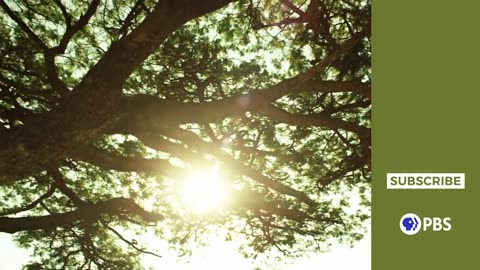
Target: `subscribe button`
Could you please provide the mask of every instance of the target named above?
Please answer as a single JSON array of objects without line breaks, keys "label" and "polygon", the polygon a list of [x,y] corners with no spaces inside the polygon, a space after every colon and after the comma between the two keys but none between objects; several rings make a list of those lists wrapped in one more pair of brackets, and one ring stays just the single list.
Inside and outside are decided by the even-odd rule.
[{"label": "subscribe button", "polygon": [[465,173],[387,173],[387,189],[465,189]]}]

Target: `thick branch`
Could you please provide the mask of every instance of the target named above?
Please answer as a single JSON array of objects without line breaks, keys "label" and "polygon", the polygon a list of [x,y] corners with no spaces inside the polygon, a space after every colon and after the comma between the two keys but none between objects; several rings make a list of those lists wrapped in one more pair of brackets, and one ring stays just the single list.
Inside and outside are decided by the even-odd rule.
[{"label": "thick branch", "polygon": [[49,165],[57,164],[66,158],[79,145],[88,145],[108,128],[119,118],[122,113],[118,107],[124,81],[171,33],[190,20],[222,7],[233,0],[209,0],[203,1],[185,0],[171,1],[159,1],[153,11],[147,16],[143,22],[128,35],[115,42],[99,61],[89,71],[78,85],[63,99],[61,104],[35,121],[8,133],[5,140],[1,142],[0,159],[5,162],[0,163],[0,184],[4,184],[30,176],[43,170]]},{"label": "thick branch", "polygon": [[18,26],[22,29],[23,32],[25,32],[32,42],[42,50],[46,50],[48,48],[47,47],[43,41],[20,19],[10,8],[5,2],[6,1],[0,0],[0,5],[12,20],[16,22]]},{"label": "thick branch", "polygon": [[152,115],[161,116],[160,120],[164,124],[175,124],[189,122],[199,122],[204,123],[220,121],[229,116],[234,116],[241,115],[247,111],[253,110],[258,107],[274,101],[286,95],[308,91],[315,92],[355,92],[370,97],[370,88],[368,84],[362,83],[358,80],[342,82],[334,81],[319,81],[313,79],[319,73],[328,67],[343,54],[349,50],[367,34],[360,32],[333,51],[322,61],[305,72],[283,81],[266,89],[260,90],[253,90],[248,93],[235,95],[231,97],[216,101],[197,103],[186,103],[162,100],[147,95],[130,97],[124,97],[122,101],[123,110],[128,114],[134,116],[127,122],[149,119]]},{"label": "thick branch", "polygon": [[40,203],[44,200],[49,197],[55,192],[56,188],[56,186],[55,185],[51,185],[47,192],[41,195],[39,198],[25,206],[15,209],[8,210],[2,213],[0,213],[0,216],[4,216],[18,213],[30,210],[34,208]]},{"label": "thick branch", "polygon": [[103,169],[109,170],[110,169],[118,171],[147,172],[157,172],[167,176],[175,177],[182,174],[182,169],[172,166],[168,161],[160,159],[150,159],[127,157],[120,156],[92,147],[85,147],[80,151],[72,154],[71,158],[89,163],[97,166]]},{"label": "thick branch", "polygon": [[71,188],[67,186],[62,175],[59,170],[55,168],[51,168],[53,169],[48,170],[49,175],[53,177],[56,187],[65,195],[77,206],[81,206],[86,204],[86,202],[79,197]]},{"label": "thick branch", "polygon": [[48,50],[44,52],[44,56],[46,68],[46,72],[48,81],[53,88],[59,95],[63,96],[69,93],[69,90],[65,83],[61,80],[58,74],[57,67],[55,63],[55,57],[53,53]]},{"label": "thick branch", "polygon": [[317,81],[311,80],[301,83],[298,78],[294,79],[293,78],[284,81],[278,84],[263,90],[254,90],[244,94],[240,94],[219,100],[201,103],[169,101],[146,95],[131,96],[122,98],[122,104],[123,110],[129,118],[124,121],[131,123],[151,120],[164,125],[196,122],[201,123],[218,122],[227,117],[240,116],[249,111],[253,111],[286,95],[294,93],[307,92],[357,92],[368,96],[370,87],[366,84],[356,81],[339,82],[331,81]]},{"label": "thick branch", "polygon": [[183,160],[188,162],[193,165],[198,164],[204,164],[205,162],[201,155],[192,151],[192,150],[185,147],[185,145],[181,144],[174,143],[167,140],[158,135],[154,135],[149,133],[135,133],[134,135],[138,137],[145,145],[153,149],[170,154]]},{"label": "thick branch", "polygon": [[159,214],[148,212],[135,203],[133,200],[125,198],[115,198],[109,200],[100,202],[82,207],[77,210],[69,212],[44,216],[14,218],[0,217],[0,232],[13,233],[21,231],[36,230],[48,230],[60,226],[71,224],[79,221],[90,220],[94,221],[98,219],[101,214],[117,215],[125,211],[131,214],[136,215],[143,219],[146,222],[157,222],[162,218]]},{"label": "thick branch", "polygon": [[261,115],[266,116],[275,121],[286,123],[291,125],[302,126],[314,126],[327,127],[334,130],[341,129],[355,133],[362,136],[370,131],[366,128],[358,125],[354,123],[345,121],[340,119],[331,118],[329,114],[324,114],[320,113],[313,115],[308,115],[294,114],[272,105],[268,105],[253,112],[255,112]]},{"label": "thick branch", "polygon": [[[108,78],[107,82],[113,80],[116,86],[121,86],[135,68],[143,62],[171,33],[190,20],[196,18],[220,8],[234,0],[209,0],[205,1],[183,0],[171,1],[159,1],[152,12],[146,17],[144,21],[129,34],[113,44],[104,56],[90,72],[86,76],[82,83],[89,84],[88,78]],[[118,96],[122,89],[102,83],[103,87],[103,91],[115,91]],[[85,87],[85,90],[93,93],[96,89],[87,90],[92,87]]]},{"label": "thick branch", "polygon": [[303,11],[288,0],[281,0],[280,2],[286,7],[288,8],[300,16],[302,16],[306,13]]}]

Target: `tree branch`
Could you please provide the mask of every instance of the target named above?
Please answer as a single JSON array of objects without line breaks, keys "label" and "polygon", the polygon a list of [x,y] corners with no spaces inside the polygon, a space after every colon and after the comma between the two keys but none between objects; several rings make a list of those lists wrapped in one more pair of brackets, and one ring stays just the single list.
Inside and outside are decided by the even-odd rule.
[{"label": "tree branch", "polygon": [[248,111],[253,111],[270,103],[288,94],[306,92],[356,92],[368,95],[370,87],[366,84],[356,81],[339,82],[331,81],[315,81],[311,80],[306,82],[301,83],[296,79],[289,79],[266,89],[260,90],[253,90],[245,94],[239,94],[219,100],[199,103],[189,102],[181,102],[161,99],[148,95],[142,95],[122,97],[122,109],[129,120],[124,120],[130,124],[141,121],[154,121],[163,125],[176,125],[184,123],[208,123],[220,121],[227,117],[241,116]]},{"label": "tree branch", "polygon": [[306,72],[296,76],[296,78],[303,82],[308,81],[316,76],[319,72],[324,70],[337,60],[340,56],[349,51],[356,43],[360,42],[363,38],[367,36],[367,31],[362,31],[355,34],[347,41],[336,48],[326,57],[321,61]]},{"label": "tree branch", "polygon": [[310,206],[315,206],[316,202],[310,198],[304,193],[294,189],[287,185],[285,185],[264,175],[260,172],[248,166],[244,165],[214,145],[204,141],[195,134],[178,128],[174,132],[166,130],[164,134],[169,137],[178,139],[181,141],[186,142],[189,146],[202,152],[216,156],[222,161],[231,169],[238,172],[239,174],[248,176],[255,181],[266,186],[267,187],[280,193],[294,197]]},{"label": "tree branch", "polygon": [[115,198],[109,200],[100,202],[93,204],[84,206],[74,211],[56,214],[51,214],[46,216],[24,217],[14,218],[0,217],[0,232],[13,233],[21,231],[34,230],[47,230],[55,228],[55,227],[68,225],[79,221],[90,220],[97,220],[101,214],[117,215],[125,211],[131,214],[136,215],[143,219],[146,222],[157,222],[162,218],[159,214],[148,212],[135,203],[133,200],[125,198]]},{"label": "tree branch", "polygon": [[[45,165],[52,164],[57,164],[66,158],[69,152],[78,145],[88,145],[109,128],[119,118],[122,113],[118,107],[122,92],[123,83],[133,71],[140,64],[174,31],[190,20],[216,10],[228,4],[234,0],[207,0],[203,1],[189,0],[183,0],[171,1],[159,1],[152,12],[130,33],[111,45],[109,49],[97,63],[89,70],[82,80],[62,101],[59,105],[47,113],[37,122],[22,126],[7,135],[0,149],[0,159],[8,162],[0,163],[0,184],[6,184],[29,176],[45,169]],[[62,132],[51,133],[52,130],[61,130]],[[44,136],[47,132],[51,136]],[[28,153],[21,150],[28,149]],[[6,6],[2,0],[2,6]],[[84,105],[89,104],[88,109]]]},{"label": "tree branch", "polygon": [[185,145],[174,143],[167,140],[158,135],[154,135],[150,133],[136,133],[132,135],[134,135],[140,139],[146,146],[156,150],[170,154],[190,163],[193,165],[196,164],[202,164],[206,163],[199,153],[196,153],[185,147]]},{"label": "tree branch", "polygon": [[17,24],[22,30],[30,39],[33,43],[33,44],[37,46],[43,51],[47,50],[48,48],[42,40],[24,23],[10,8],[5,2],[4,0],[0,0],[0,5],[12,20],[16,22]]},{"label": "tree branch", "polygon": [[53,168],[48,170],[48,173],[54,180],[56,187],[65,195],[77,206],[81,206],[87,204],[87,202],[86,202],[79,197],[71,188],[67,186],[64,180],[62,175],[57,168]]},{"label": "tree branch", "polygon": [[33,96],[37,96],[43,98],[48,101],[55,101],[57,98],[48,91],[44,91],[36,89],[29,88],[29,87],[21,83],[8,79],[0,73],[0,85],[4,84],[7,86],[12,87],[18,90],[19,93],[26,95]]},{"label": "tree branch", "polygon": [[125,171],[140,172],[156,172],[171,177],[176,177],[183,174],[182,169],[171,165],[168,161],[160,159],[150,159],[126,157],[116,155],[97,148],[86,146],[79,151],[71,154],[70,158],[86,162],[107,170]]},{"label": "tree branch", "polygon": [[61,2],[61,0],[54,0],[55,4],[59,7],[65,20],[65,21],[67,28],[70,26],[71,26],[71,17],[67,11],[65,7]]},{"label": "tree branch", "polygon": [[10,17],[10,18],[16,22],[19,26],[27,35],[33,43],[35,45],[40,48],[44,55],[47,72],[48,79],[54,88],[55,90],[59,91],[59,94],[64,94],[68,92],[67,88],[63,82],[59,78],[56,69],[54,61],[54,57],[47,45],[17,16],[9,7],[4,1],[0,1],[0,4],[5,11]]},{"label": "tree branch", "polygon": [[75,24],[71,25],[71,18],[68,14],[65,8],[61,3],[60,0],[54,0],[60,8],[65,19],[66,23],[66,30],[59,43],[56,47],[50,48],[49,51],[53,54],[63,54],[65,51],[72,37],[80,30],[85,27],[90,19],[94,14],[101,0],[93,0],[89,5],[86,12],[79,19]]},{"label": "tree branch", "polygon": [[46,71],[48,81],[53,88],[60,96],[64,96],[69,93],[69,90],[65,83],[61,80],[58,74],[57,67],[55,63],[55,55],[49,50],[48,50],[44,52],[44,57],[45,61]]},{"label": "tree branch", "polygon": [[104,226],[110,231],[114,234],[121,240],[131,247],[137,251],[142,253],[152,255],[160,258],[163,257],[153,252],[145,250],[144,248],[139,248],[134,241],[130,241],[126,239],[123,235],[113,228],[106,223],[105,222],[101,222],[103,226]]},{"label": "tree branch", "polygon": [[56,188],[56,186],[55,185],[51,185],[47,192],[43,194],[37,199],[29,204],[24,206],[17,209],[14,209],[8,210],[2,213],[0,213],[0,216],[5,216],[15,214],[33,209],[34,208],[45,199],[49,197],[55,192]]},{"label": "tree branch", "polygon": [[315,126],[326,127],[333,130],[340,129],[346,130],[357,134],[361,139],[363,135],[369,132],[368,128],[363,127],[351,122],[349,122],[339,119],[331,118],[329,114],[323,113],[318,113],[314,115],[306,115],[294,114],[286,111],[273,105],[268,105],[253,111],[259,114],[267,117],[273,120],[285,123],[296,126]]}]

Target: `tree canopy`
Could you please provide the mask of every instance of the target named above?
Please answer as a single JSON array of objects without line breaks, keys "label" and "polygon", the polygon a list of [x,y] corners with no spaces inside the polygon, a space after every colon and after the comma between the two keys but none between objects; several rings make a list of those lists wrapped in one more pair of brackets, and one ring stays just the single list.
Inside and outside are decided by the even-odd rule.
[{"label": "tree canopy", "polygon": [[[243,252],[248,256],[276,249],[287,257],[323,250],[324,244],[333,238],[350,243],[362,238],[365,220],[369,218],[371,77],[370,72],[370,1],[332,0],[202,0],[131,0],[53,1],[0,0],[0,232],[11,233],[22,246],[32,248],[34,253],[26,269],[142,269],[139,254],[152,252],[148,244],[128,236],[133,233],[154,235],[187,254],[190,242],[202,241],[202,233],[215,230],[224,232],[224,238],[244,241]],[[195,210],[188,201],[198,196],[195,205],[214,198],[218,185],[222,185],[220,204],[210,209]],[[196,185],[187,195],[181,192],[190,180]]]}]

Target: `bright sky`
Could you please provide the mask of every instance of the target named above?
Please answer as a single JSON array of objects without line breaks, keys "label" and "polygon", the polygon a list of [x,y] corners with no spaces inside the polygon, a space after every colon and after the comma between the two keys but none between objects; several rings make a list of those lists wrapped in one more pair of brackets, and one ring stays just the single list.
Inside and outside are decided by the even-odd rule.
[{"label": "bright sky", "polygon": [[[370,253],[370,232],[353,248],[338,244],[332,246],[329,253],[315,254],[298,259],[287,265],[264,265],[266,261],[245,259],[242,255],[237,252],[237,247],[234,242],[227,242],[222,238],[213,234],[208,236],[210,240],[207,247],[193,249],[191,257],[179,259],[175,252],[169,250],[166,243],[154,237],[146,237],[140,240],[149,250],[158,251],[162,258],[146,255],[143,260],[144,266],[150,266],[154,269],[187,270],[199,269],[220,270],[226,269],[233,270],[253,270],[257,268],[273,270],[295,270],[310,269],[315,264],[315,269],[336,270],[352,269],[361,270],[371,270]],[[218,208],[225,203],[225,198],[228,194],[228,190],[225,186],[224,179],[218,172],[217,167],[209,171],[198,171],[186,179],[180,192],[185,201],[187,207],[199,214]],[[9,234],[0,233],[0,255],[1,269],[12,270],[20,270],[22,265],[29,261],[29,252],[16,247]]]},{"label": "bright sky", "polygon": [[[253,270],[257,265],[251,260],[244,259],[235,249],[230,243],[217,239],[212,239],[210,246],[204,248],[194,252],[188,263],[184,259],[179,261],[172,252],[161,253],[162,258],[158,258],[150,256],[146,260],[148,265],[152,265],[156,269],[183,270],[195,270],[199,268],[213,270]],[[286,265],[281,269],[290,270],[305,270],[314,268],[320,270],[345,270],[349,269],[364,270],[371,270],[371,237],[369,232],[354,248],[339,245],[332,248],[330,253],[317,254],[294,261],[292,265]],[[11,240],[11,236],[8,234],[0,233],[0,255],[1,269],[10,270],[21,270],[21,266],[29,260],[29,252],[18,248]]]}]

